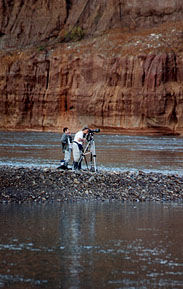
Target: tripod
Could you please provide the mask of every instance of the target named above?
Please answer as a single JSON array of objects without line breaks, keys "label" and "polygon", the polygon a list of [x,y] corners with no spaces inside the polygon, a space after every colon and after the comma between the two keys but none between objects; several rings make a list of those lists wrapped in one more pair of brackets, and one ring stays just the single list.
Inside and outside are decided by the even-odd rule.
[{"label": "tripod", "polygon": [[84,158],[86,165],[87,169],[89,169],[88,166],[87,160],[86,156],[89,155],[90,155],[90,169],[91,171],[95,171],[95,172],[97,171],[96,160],[96,149],[95,145],[94,134],[92,133],[90,133],[87,137],[88,142],[86,146],[83,151],[78,163],[80,164]]}]

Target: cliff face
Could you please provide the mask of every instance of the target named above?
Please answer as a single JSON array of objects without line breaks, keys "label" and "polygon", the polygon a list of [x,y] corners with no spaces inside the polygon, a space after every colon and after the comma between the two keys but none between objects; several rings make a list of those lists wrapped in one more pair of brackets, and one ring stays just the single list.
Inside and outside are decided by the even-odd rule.
[{"label": "cliff face", "polygon": [[[182,18],[183,10],[182,1],[130,1],[78,0],[63,1],[56,0],[50,1],[43,0],[21,1],[3,0],[0,5],[0,48],[6,48],[0,52],[0,98],[0,129],[37,130],[46,130],[57,131],[68,125],[73,131],[86,124],[108,131],[143,133],[183,133],[183,56],[182,52],[183,34],[183,22],[177,20]],[[73,26],[81,27],[87,36],[84,40],[77,42],[61,43],[64,31],[68,31]]]},{"label": "cliff face", "polygon": [[166,0],[162,1],[156,0],[107,0],[54,0],[50,1],[46,0],[1,0],[0,7],[0,48],[15,47],[22,47],[33,44],[35,45],[45,41],[48,42],[61,37],[64,32],[75,26],[80,26],[87,34],[92,35],[116,27],[121,28],[134,29],[140,27],[149,27],[169,21],[178,21],[182,19],[183,15],[183,2],[180,0]]}]

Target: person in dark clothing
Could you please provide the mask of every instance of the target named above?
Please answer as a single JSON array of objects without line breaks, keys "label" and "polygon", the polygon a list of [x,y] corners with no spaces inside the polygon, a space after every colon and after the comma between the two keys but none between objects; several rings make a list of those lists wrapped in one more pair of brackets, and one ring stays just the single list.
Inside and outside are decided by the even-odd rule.
[{"label": "person in dark clothing", "polygon": [[72,137],[70,132],[68,128],[66,127],[64,127],[62,136],[61,138],[62,150],[64,154],[64,163],[63,168],[66,169],[68,168],[68,165],[71,158],[72,144]]}]

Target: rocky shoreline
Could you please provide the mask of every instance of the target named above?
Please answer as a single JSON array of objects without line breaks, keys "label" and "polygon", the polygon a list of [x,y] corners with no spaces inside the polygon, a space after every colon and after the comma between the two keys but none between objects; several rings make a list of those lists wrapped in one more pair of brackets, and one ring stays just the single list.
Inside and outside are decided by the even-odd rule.
[{"label": "rocky shoreline", "polygon": [[183,201],[183,177],[176,175],[166,175],[158,173],[145,173],[141,171],[137,172],[108,172],[100,171],[96,173],[87,171],[82,171],[78,174],[71,170],[66,171],[57,169],[43,168],[29,168],[2,166],[0,169],[0,203],[9,203],[14,202],[18,203],[43,202],[54,202],[52,201],[63,202],[84,200],[111,201],[132,201],[136,202],[143,201]]}]

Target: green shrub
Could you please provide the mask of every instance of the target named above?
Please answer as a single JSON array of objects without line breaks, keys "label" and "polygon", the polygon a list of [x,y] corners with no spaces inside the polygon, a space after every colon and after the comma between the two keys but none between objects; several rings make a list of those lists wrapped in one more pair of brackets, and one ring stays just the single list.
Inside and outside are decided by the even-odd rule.
[{"label": "green shrub", "polygon": [[77,26],[75,27],[74,27],[69,31],[65,34],[64,40],[67,42],[72,41],[79,41],[83,39],[85,34],[84,33],[83,29],[81,27]]},{"label": "green shrub", "polygon": [[45,48],[44,46],[39,46],[38,49],[38,51],[42,51],[46,49]]}]

